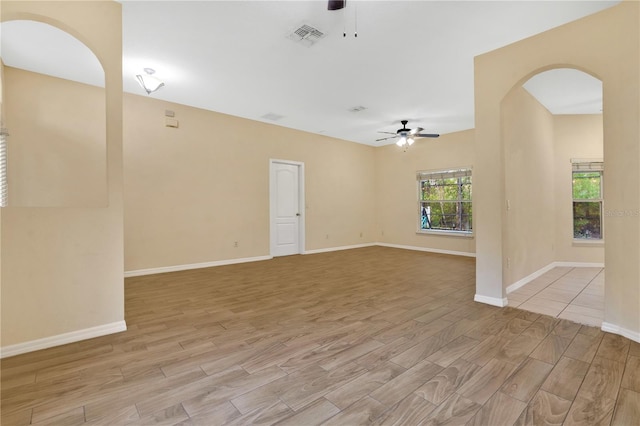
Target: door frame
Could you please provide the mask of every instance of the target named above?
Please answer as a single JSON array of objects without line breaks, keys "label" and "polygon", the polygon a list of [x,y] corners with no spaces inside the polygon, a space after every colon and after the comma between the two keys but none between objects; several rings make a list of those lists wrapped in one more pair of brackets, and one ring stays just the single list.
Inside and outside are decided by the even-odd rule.
[{"label": "door frame", "polygon": [[298,225],[298,254],[303,254],[305,251],[305,243],[306,239],[305,232],[306,227],[305,194],[305,167],[303,162],[278,159],[269,159],[269,192],[270,216],[270,255],[274,258],[275,250],[276,234],[275,219],[276,213],[275,208],[276,204],[275,199],[275,180],[273,177],[275,164],[284,164],[298,166],[298,200],[299,204],[298,208],[300,213]]}]

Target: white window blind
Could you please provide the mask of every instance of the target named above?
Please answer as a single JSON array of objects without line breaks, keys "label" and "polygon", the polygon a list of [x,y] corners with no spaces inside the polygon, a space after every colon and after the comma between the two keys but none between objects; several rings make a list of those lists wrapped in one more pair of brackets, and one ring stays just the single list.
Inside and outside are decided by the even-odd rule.
[{"label": "white window blind", "polygon": [[423,171],[417,172],[416,177],[418,181],[422,180],[431,179],[443,179],[463,177],[470,177],[472,174],[472,170],[469,168],[465,168],[463,169],[441,170],[427,171]]},{"label": "white window blind", "polygon": [[601,171],[605,170],[604,169],[604,165],[603,161],[599,159],[597,160],[591,160],[571,159],[572,166],[572,170],[575,172]]},{"label": "white window blind", "polygon": [[0,207],[7,207],[8,195],[7,168],[7,148],[6,139],[8,135],[7,131],[4,129],[0,129]]}]

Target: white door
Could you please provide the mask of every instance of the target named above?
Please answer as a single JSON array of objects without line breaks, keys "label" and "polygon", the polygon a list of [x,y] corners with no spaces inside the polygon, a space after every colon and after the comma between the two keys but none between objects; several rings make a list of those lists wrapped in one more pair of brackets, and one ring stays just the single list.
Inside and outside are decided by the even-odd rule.
[{"label": "white door", "polygon": [[271,248],[272,256],[283,256],[301,253],[303,248],[302,229],[303,220],[302,216],[301,187],[301,163],[281,162],[272,160],[270,181],[271,193]]}]

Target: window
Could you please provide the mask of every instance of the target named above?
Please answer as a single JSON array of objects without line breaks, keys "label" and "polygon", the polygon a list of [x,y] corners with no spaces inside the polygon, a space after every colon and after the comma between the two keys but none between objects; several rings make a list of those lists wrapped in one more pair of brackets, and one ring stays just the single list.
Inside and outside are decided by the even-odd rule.
[{"label": "window", "polygon": [[7,207],[7,191],[8,187],[7,180],[7,154],[6,139],[7,133],[4,129],[0,129],[0,207]]},{"label": "window", "polygon": [[573,229],[573,235],[574,239],[603,239],[603,234],[602,229],[603,195],[603,163],[600,161],[596,162],[572,161],[572,169]]},{"label": "window", "polygon": [[419,231],[442,231],[468,233],[472,233],[472,186],[471,169],[461,169],[428,172],[418,172],[417,177],[419,188]]}]

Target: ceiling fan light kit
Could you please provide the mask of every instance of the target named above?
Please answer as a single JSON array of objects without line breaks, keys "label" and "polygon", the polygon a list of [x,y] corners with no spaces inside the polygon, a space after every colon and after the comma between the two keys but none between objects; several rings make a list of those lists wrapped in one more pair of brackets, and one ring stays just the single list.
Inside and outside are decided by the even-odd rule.
[{"label": "ceiling fan light kit", "polygon": [[414,139],[410,137],[401,137],[396,143],[397,146],[402,147],[407,146],[407,147],[412,145],[414,143]]},{"label": "ceiling fan light kit", "polygon": [[400,138],[396,141],[396,145],[400,147],[406,148],[410,146],[415,142],[415,138],[436,138],[440,136],[439,134],[425,134],[421,133],[424,129],[421,127],[417,127],[414,129],[410,129],[406,127],[408,120],[401,120],[402,128],[397,130],[395,133],[389,132],[378,132],[380,133],[394,135],[382,138],[376,140],[376,142],[383,141],[391,139]]}]

